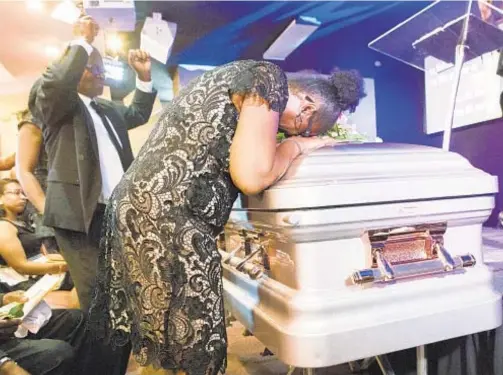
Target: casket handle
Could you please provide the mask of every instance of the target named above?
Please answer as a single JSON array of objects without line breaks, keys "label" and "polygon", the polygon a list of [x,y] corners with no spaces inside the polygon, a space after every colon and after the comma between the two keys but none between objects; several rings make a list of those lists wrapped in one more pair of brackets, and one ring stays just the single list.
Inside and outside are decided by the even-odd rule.
[{"label": "casket handle", "polygon": [[371,268],[354,271],[351,277],[353,284],[362,284],[378,282],[389,282],[398,279],[450,272],[464,268],[476,266],[476,258],[471,254],[453,256],[444,248],[442,244],[438,243],[435,246],[438,254],[438,258],[408,263],[398,264],[392,265],[386,258],[383,252],[379,250],[375,252],[377,263],[377,268]]},{"label": "casket handle", "polygon": [[298,226],[300,223],[300,217],[297,215],[287,215],[289,216],[284,216],[282,219],[283,223],[284,223],[290,226]]}]

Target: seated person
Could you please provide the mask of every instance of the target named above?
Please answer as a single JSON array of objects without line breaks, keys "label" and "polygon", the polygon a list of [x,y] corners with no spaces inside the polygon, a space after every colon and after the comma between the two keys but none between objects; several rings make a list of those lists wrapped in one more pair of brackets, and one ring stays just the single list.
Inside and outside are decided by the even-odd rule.
[{"label": "seated person", "polygon": [[[35,234],[33,229],[26,223],[18,220],[18,216],[24,211],[27,201],[19,184],[16,180],[4,179],[0,181],[0,206],[2,211],[0,214],[0,257],[1,255],[0,264],[6,264],[22,275],[39,275],[63,273],[67,271],[67,264],[60,255],[48,255],[50,262],[44,263],[35,262],[28,259],[41,253],[42,239]],[[34,284],[35,280],[31,280],[15,287],[25,290]]]},{"label": "seated person", "polygon": [[[42,225],[45,202],[45,192],[47,188],[47,155],[43,144],[42,125],[40,120],[36,119],[28,109],[18,113],[18,128],[19,132],[18,137],[18,143],[16,155],[15,170],[18,180],[29,202],[23,216],[27,222],[31,222],[34,224],[36,233],[44,236],[44,249],[47,253],[52,254],[58,253],[58,247],[54,236],[54,229]],[[34,89],[38,84],[34,84],[29,100],[29,104],[34,101]]]},{"label": "seated person", "polygon": [[[30,334],[25,338],[20,339],[13,336],[21,322],[19,319],[5,320],[0,320],[0,375],[90,375],[125,375],[128,360],[127,356],[118,361],[116,356],[110,355],[112,351],[111,347],[91,340],[86,331],[86,320],[83,313],[79,310],[52,310],[52,316],[45,326],[44,325],[36,335]],[[6,304],[14,302],[25,303],[26,299],[21,291],[0,295],[0,306]]]}]

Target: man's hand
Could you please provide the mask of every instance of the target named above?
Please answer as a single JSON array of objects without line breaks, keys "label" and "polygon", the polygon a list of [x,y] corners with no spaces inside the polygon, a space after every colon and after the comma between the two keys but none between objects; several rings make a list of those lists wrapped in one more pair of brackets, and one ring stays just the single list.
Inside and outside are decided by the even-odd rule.
[{"label": "man's hand", "polygon": [[74,31],[76,35],[85,39],[87,43],[91,44],[94,42],[95,38],[98,34],[100,29],[99,26],[92,17],[88,16],[80,17],[74,26]]},{"label": "man's hand", "polygon": [[147,52],[140,50],[130,50],[128,56],[128,63],[136,73],[138,77],[141,81],[147,82],[151,82],[151,61],[150,56]]},{"label": "man's hand", "polygon": [[0,320],[0,342],[4,342],[10,339],[12,339],[14,334],[17,330],[22,321],[19,319],[4,319]]},{"label": "man's hand", "polygon": [[24,303],[28,301],[27,297],[25,295],[24,291],[16,291],[5,294],[3,297],[2,304],[5,305],[12,303]]},{"label": "man's hand", "polygon": [[9,361],[0,367],[0,375],[30,375],[30,374],[17,364],[13,361]]}]

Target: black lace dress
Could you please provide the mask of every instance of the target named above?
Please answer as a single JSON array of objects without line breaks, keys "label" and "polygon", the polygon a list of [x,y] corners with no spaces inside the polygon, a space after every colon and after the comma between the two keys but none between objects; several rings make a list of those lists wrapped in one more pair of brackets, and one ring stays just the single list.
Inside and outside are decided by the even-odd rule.
[{"label": "black lace dress", "polygon": [[136,159],[114,192],[105,215],[106,224],[102,241],[96,293],[90,313],[90,328],[98,338],[111,340],[112,345],[123,345],[131,340],[137,360],[143,365],[150,364],[168,369],[180,369],[191,375],[213,375],[225,370],[227,343],[224,317],[221,258],[217,250],[215,236],[223,230],[238,192],[229,175],[229,150],[237,124],[238,113],[231,100],[233,93],[257,95],[267,102],[271,109],[282,113],[288,99],[287,77],[276,65],[264,62],[238,61],[207,72],[193,81],[168,105]]}]

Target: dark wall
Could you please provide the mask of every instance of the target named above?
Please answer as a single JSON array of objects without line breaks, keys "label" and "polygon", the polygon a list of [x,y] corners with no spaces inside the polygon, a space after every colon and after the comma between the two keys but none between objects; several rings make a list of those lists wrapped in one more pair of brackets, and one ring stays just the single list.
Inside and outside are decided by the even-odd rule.
[{"label": "dark wall", "polygon": [[[497,226],[497,214],[503,210],[503,142],[503,119],[499,119],[463,128],[457,129],[453,131],[451,141],[451,150],[460,154],[467,158],[474,166],[483,170],[492,175],[498,176],[499,180],[499,193],[496,198],[495,208],[487,223],[488,226]],[[441,147],[442,139],[442,134],[430,136],[431,144]]]}]

